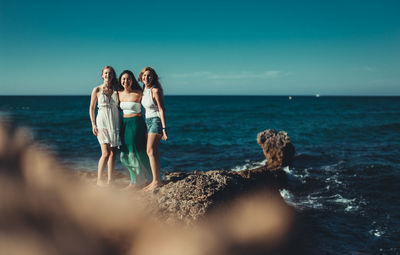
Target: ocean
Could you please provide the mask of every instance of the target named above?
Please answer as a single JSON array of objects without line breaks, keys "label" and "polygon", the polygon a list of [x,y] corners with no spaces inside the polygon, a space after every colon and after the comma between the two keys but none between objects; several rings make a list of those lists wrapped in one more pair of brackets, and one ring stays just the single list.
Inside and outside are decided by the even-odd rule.
[{"label": "ocean", "polygon": [[[400,254],[400,112],[400,97],[377,97],[295,96],[290,100],[285,96],[165,96],[168,140],[160,145],[160,151],[164,164],[163,169],[167,171],[203,171],[219,169],[238,170],[256,167],[266,163],[261,147],[256,142],[257,133],[266,129],[285,130],[297,150],[293,167],[285,169],[289,177],[289,187],[280,191],[287,203],[295,207],[306,225],[305,240],[313,254]],[[29,128],[34,139],[63,163],[79,170],[96,171],[100,150],[96,137],[92,135],[89,117],[89,96],[0,96],[0,117]],[[125,171],[118,161],[116,171]]]}]

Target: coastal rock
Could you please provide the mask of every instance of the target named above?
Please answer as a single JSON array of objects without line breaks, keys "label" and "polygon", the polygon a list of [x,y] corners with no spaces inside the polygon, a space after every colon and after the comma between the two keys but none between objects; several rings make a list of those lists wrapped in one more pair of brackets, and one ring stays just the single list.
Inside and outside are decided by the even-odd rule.
[{"label": "coastal rock", "polygon": [[[287,182],[287,177],[282,167],[289,165],[293,160],[295,150],[286,132],[282,131],[278,133],[273,130],[266,130],[258,134],[257,141],[261,146],[267,159],[267,165],[254,169],[248,169],[240,171],[227,171],[223,170],[184,172],[177,172],[165,173],[166,179],[163,186],[154,190],[153,193],[143,193],[142,196],[151,209],[163,218],[165,222],[175,223],[180,222],[187,224],[193,224],[208,215],[224,207],[236,198],[257,191],[262,190],[274,195],[284,202],[280,197],[278,189],[286,186]],[[129,182],[128,177],[116,172],[114,179],[116,183],[122,184],[124,179],[126,186]],[[92,182],[95,182],[96,175],[92,172]]]},{"label": "coastal rock", "polygon": [[267,161],[265,166],[270,170],[278,170],[284,167],[291,165],[293,161],[295,153],[295,149],[288,135],[285,131],[280,131],[278,134],[275,130],[269,129],[264,131],[257,134],[257,142],[262,148]]},{"label": "coastal rock", "polygon": [[193,173],[181,173],[177,172],[166,174],[167,179],[164,185],[153,192],[154,193],[146,197],[154,203],[166,221],[174,223],[180,221],[186,224],[191,224],[211,213],[222,208],[238,197],[254,192],[262,190],[280,198],[278,188],[284,184],[285,175],[282,171],[270,172],[267,168],[263,167],[254,170],[232,171],[217,170],[204,172],[197,171]]}]

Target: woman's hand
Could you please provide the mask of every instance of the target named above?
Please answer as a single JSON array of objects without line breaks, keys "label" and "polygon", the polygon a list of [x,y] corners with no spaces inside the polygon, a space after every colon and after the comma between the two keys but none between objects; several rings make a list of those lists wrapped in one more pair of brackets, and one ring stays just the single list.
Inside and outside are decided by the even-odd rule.
[{"label": "woman's hand", "polygon": [[163,139],[164,141],[167,140],[168,137],[166,129],[163,129],[162,141]]},{"label": "woman's hand", "polygon": [[92,131],[95,136],[97,136],[98,132],[97,126],[94,124],[92,126]]}]

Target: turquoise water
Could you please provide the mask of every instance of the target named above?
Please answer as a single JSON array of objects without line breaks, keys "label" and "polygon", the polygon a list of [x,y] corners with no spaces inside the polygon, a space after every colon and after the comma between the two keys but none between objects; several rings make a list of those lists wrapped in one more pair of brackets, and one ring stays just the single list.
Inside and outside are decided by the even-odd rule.
[{"label": "turquoise water", "polygon": [[[400,216],[398,184],[400,180],[400,97],[295,97],[291,100],[286,97],[249,96],[245,97],[225,96],[165,96],[169,140],[161,144],[161,155],[168,163],[166,171],[183,171],[225,169],[238,170],[263,165],[264,156],[256,140],[257,133],[269,128],[287,131],[296,149],[296,157],[293,167],[287,170],[290,181],[290,188],[281,191],[282,196],[304,217],[308,231],[305,235],[305,241],[310,248],[310,254],[400,254]],[[95,171],[100,149],[96,138],[92,135],[88,112],[89,96],[53,97],[1,97],[0,99],[0,111],[2,115],[30,128],[36,140],[50,150],[65,163],[80,169]],[[118,163],[117,170],[124,171]]]}]

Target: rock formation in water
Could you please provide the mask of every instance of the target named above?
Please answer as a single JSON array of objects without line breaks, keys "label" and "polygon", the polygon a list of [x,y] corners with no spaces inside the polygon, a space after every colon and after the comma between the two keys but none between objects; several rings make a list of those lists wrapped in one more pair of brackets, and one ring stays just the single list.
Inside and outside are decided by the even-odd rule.
[{"label": "rock formation in water", "polygon": [[262,148],[267,161],[266,165],[269,170],[279,170],[283,168],[292,164],[294,157],[295,153],[295,149],[288,135],[285,131],[281,131],[278,133],[274,130],[269,129],[261,132],[257,135],[257,142]]},{"label": "rock formation in water", "polygon": [[278,133],[273,130],[266,130],[259,133],[257,137],[257,141],[262,147],[267,160],[266,166],[255,169],[240,171],[228,171],[218,170],[203,172],[196,171],[193,173],[182,173],[176,172],[167,174],[167,180],[165,185],[158,189],[148,198],[156,200],[155,204],[166,218],[169,221],[181,220],[187,223],[198,220],[214,209],[219,208],[227,202],[234,200],[236,197],[262,189],[279,196],[278,189],[286,184],[286,176],[282,168],[291,164],[293,160],[295,151],[287,133],[282,131]]}]

